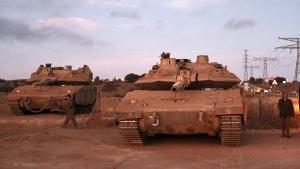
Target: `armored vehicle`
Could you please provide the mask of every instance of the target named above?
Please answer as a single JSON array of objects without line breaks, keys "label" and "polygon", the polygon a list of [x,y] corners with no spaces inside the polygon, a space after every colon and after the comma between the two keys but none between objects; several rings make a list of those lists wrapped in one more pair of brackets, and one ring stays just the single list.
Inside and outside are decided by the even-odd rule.
[{"label": "armored vehicle", "polygon": [[11,109],[15,114],[19,115],[45,112],[46,111],[65,112],[69,110],[73,109],[75,113],[86,112],[91,112],[94,104],[96,100],[97,92],[97,88],[91,85],[92,79],[92,73],[89,67],[85,64],[83,67],[73,71],[71,66],[59,67],[52,67],[50,63],[45,65],[40,65],[36,72],[32,73],[30,78],[26,80],[25,85],[15,88],[7,97],[9,105]]},{"label": "armored vehicle", "polygon": [[171,58],[169,53],[162,53],[160,59],[160,64],[154,65],[150,71],[137,81],[135,83],[137,90],[127,93],[118,106],[116,111],[118,115],[118,126],[122,137],[128,144],[144,144],[145,138],[157,134],[176,134],[180,135],[189,134],[207,134],[211,136],[219,135],[222,145],[240,145],[241,124],[243,119],[244,108],[239,89],[235,86],[240,83],[240,79],[235,75],[228,71],[227,67],[217,63],[210,63],[208,56],[204,55],[197,56],[196,62],[192,62],[188,59],[179,59]]}]

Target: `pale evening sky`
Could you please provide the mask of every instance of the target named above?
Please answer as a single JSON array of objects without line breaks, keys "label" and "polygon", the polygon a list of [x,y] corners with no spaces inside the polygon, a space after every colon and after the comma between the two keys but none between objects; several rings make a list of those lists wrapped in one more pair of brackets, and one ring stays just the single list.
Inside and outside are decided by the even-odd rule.
[{"label": "pale evening sky", "polygon": [[[107,78],[122,77],[131,72],[140,74],[148,71],[158,61],[160,53],[164,51],[171,52],[172,56],[180,58],[189,58],[193,60],[200,54],[206,54],[210,56],[210,60],[219,62],[228,66],[230,70],[243,79],[243,50],[248,48],[250,57],[278,57],[279,61],[269,64],[269,76],[285,76],[292,80],[294,74],[296,53],[288,51],[274,50],[274,47],[291,44],[287,42],[278,40],[277,37],[300,37],[300,0],[167,0],[44,0],[0,0],[0,78],[8,79],[25,78],[29,77],[30,73],[36,70],[38,65],[50,62],[56,66],[72,65],[76,67],[86,64],[90,66],[93,72],[102,79]],[[262,76],[262,63],[258,62],[252,63],[261,67],[253,72],[256,77]]]}]

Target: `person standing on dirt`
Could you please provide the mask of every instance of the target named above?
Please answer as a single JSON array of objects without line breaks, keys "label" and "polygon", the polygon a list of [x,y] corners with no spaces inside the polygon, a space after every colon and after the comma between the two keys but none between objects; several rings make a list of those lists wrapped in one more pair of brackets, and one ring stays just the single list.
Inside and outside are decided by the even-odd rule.
[{"label": "person standing on dirt", "polygon": [[72,122],[74,128],[77,128],[77,123],[75,117],[75,110],[74,106],[75,108],[74,96],[72,97],[70,97],[70,101],[71,99],[70,104],[72,104],[67,107],[65,111],[66,111],[66,116],[63,126],[63,128],[66,128],[70,121]]},{"label": "person standing on dirt", "polygon": [[288,98],[288,93],[284,92],[283,95],[283,97],[279,100],[278,105],[279,113],[280,111],[279,115],[281,119],[282,131],[282,137],[286,137],[289,138],[291,137],[290,134],[289,130],[290,120],[293,116],[294,118],[294,110],[292,100]]}]

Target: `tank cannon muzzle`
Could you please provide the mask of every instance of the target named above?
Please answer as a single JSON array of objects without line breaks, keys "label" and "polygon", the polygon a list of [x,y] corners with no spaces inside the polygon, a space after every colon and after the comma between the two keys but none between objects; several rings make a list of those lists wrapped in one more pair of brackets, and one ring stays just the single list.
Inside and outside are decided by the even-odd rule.
[{"label": "tank cannon muzzle", "polygon": [[180,90],[184,90],[185,88],[189,86],[189,84],[188,80],[187,80],[183,77],[180,78],[172,85],[171,90],[175,92],[176,91]]}]

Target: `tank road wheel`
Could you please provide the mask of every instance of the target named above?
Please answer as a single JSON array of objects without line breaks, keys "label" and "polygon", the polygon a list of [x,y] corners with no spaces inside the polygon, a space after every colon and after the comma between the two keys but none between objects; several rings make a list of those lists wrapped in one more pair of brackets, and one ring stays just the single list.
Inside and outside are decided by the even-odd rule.
[{"label": "tank road wheel", "polygon": [[241,116],[239,115],[223,115],[225,116],[221,116],[221,134],[220,132],[221,140],[221,144],[227,146],[238,146],[240,145],[241,133]]},{"label": "tank road wheel", "polygon": [[142,135],[139,129],[138,120],[120,120],[118,126],[120,133],[120,134],[124,141],[129,144],[140,145],[144,145],[144,140]]}]

